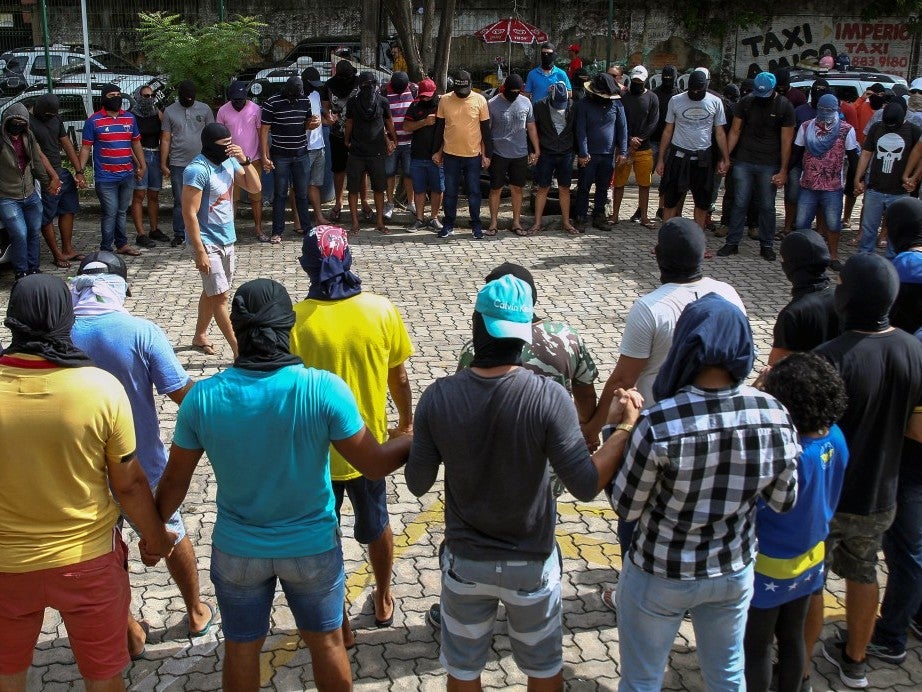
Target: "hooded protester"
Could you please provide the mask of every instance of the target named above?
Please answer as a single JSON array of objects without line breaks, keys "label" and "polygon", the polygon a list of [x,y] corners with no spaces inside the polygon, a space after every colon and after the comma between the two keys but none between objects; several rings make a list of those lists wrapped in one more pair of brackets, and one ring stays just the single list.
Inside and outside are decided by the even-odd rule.
[{"label": "hooded protester", "polygon": [[299,259],[302,268],[310,277],[310,285],[307,297],[311,299],[324,300],[338,300],[351,297],[361,292],[361,279],[351,271],[352,255],[346,230],[332,225],[317,228],[305,237],[302,247],[302,255]]},{"label": "hooded protester", "polygon": [[574,236],[580,232],[571,222],[571,201],[572,165],[574,157],[574,129],[575,107],[568,97],[566,86],[558,82],[551,89],[547,96],[534,104],[535,125],[540,146],[540,154],[535,167],[534,178],[538,188],[535,199],[535,219],[528,233],[533,234],[540,232],[547,198],[552,182],[556,179],[562,230]]},{"label": "hooded protester", "polygon": [[[261,118],[261,108],[247,97],[249,83],[235,79],[229,86],[227,94],[228,101],[217,110],[216,122],[225,126],[229,131],[233,142],[238,145],[257,168],[261,169],[259,133]],[[257,240],[266,238],[262,230],[262,192],[250,196],[251,206]],[[239,188],[235,187],[234,206],[236,212],[239,201]]]},{"label": "hooded protester", "polygon": [[[868,648],[878,611],[877,562],[883,536],[893,522],[898,508],[898,482],[905,439],[922,440],[919,433],[921,414],[913,413],[922,403],[922,344],[913,336],[891,326],[889,314],[900,289],[900,277],[892,264],[878,255],[858,253],[844,264],[835,293],[835,304],[844,330],[842,335],[818,347],[815,352],[829,360],[845,381],[849,405],[839,422],[849,447],[850,457],[841,497],[826,542],[826,554],[830,570],[846,580],[848,636],[829,638],[824,644],[823,655],[838,668],[842,682],[851,688],[868,686],[866,657],[873,652]],[[806,631],[822,631],[822,596],[815,597]],[[816,642],[806,641],[808,652]],[[907,591],[897,597],[905,601]],[[912,522],[919,529],[917,519]]]},{"label": "hooded protester", "polygon": [[874,83],[854,102],[854,106],[858,122],[856,129],[860,132],[859,140],[863,145],[863,138],[867,131],[868,126],[875,113],[882,109],[886,103],[887,97],[887,92],[881,83]]},{"label": "hooded protester", "polygon": [[243,284],[236,292],[232,302],[230,316],[240,352],[233,365],[247,370],[270,372],[286,367],[301,364],[301,359],[290,353],[289,345],[291,329],[296,321],[290,297],[282,285],[270,279],[256,279]]},{"label": "hooded protester", "polygon": [[558,82],[563,82],[569,92],[571,88],[571,83],[567,72],[555,65],[557,55],[555,46],[551,43],[545,43],[540,46],[540,65],[529,71],[526,77],[522,93],[535,102],[545,97],[551,87]]},{"label": "hooded protester", "polygon": [[[146,165],[144,175],[136,184],[132,197],[131,214],[137,233],[136,241],[139,246],[147,248],[157,247],[154,241],[169,242],[171,238],[159,229],[159,194],[163,184],[163,176],[160,165],[160,144],[163,114],[158,106],[153,87],[145,84],[134,91],[131,112],[134,116],[141,136],[141,145]],[[144,204],[147,200],[147,211],[151,232],[146,234],[144,227]]]},{"label": "hooded protester", "polygon": [[585,85],[591,79],[587,69],[584,67],[580,67],[574,74],[574,76],[571,81],[571,93],[573,101],[579,100],[586,97]]},{"label": "hooded protester", "polygon": [[43,205],[36,179],[54,195],[60,194],[61,182],[56,171],[50,165],[29,127],[30,116],[24,105],[15,102],[4,111],[0,127],[0,198],[4,203],[0,205],[0,217],[9,234],[10,242],[10,256],[16,281],[26,275],[39,272]]},{"label": "hooded protester", "polygon": [[840,334],[839,319],[835,309],[834,288],[826,272],[830,263],[829,250],[824,239],[815,231],[808,229],[793,232],[783,239],[780,247],[781,267],[791,286],[792,299],[779,313],[773,329],[773,341],[767,364],[773,365],[790,353],[809,351]]},{"label": "hooded protester", "polygon": [[[688,304],[675,324],[674,340],[652,388],[656,404],[646,405],[632,433],[627,455],[610,488],[610,501],[620,520],[638,523],[625,556],[617,590],[618,623],[624,632],[646,632],[646,637],[621,637],[619,665],[622,683],[629,688],[660,688],[673,640],[685,615],[689,614],[697,632],[707,628],[708,646],[698,648],[698,662],[707,686],[745,689],[743,646],[747,610],[751,599],[756,548],[754,514],[759,499],[779,514],[791,510],[797,499],[797,458],[801,450],[791,416],[778,400],[743,383],[753,367],[755,352],[750,324],[741,309],[716,294],[708,294]],[[668,464],[662,463],[662,449],[670,449]],[[656,602],[655,613],[643,606]]]},{"label": "hooded protester", "polygon": [[[660,82],[653,91],[657,98],[659,107],[657,126],[650,138],[650,143],[655,165],[659,159],[660,143],[666,124],[666,119],[669,102],[673,96],[680,92],[677,85],[678,71],[673,64],[667,64],[662,68]],[[660,185],[658,197],[658,204],[656,214],[656,219],[663,219],[663,197]]]},{"label": "hooded protester", "polygon": [[890,314],[891,322],[894,326],[914,335],[922,326],[922,201],[913,197],[904,197],[893,203],[887,210],[885,218],[889,239],[896,255],[892,260],[900,281],[899,293]]},{"label": "hooded protester", "polygon": [[791,68],[783,67],[777,69],[775,73],[777,81],[775,89],[777,93],[786,97],[795,109],[807,102],[807,97],[801,89],[791,87]]}]

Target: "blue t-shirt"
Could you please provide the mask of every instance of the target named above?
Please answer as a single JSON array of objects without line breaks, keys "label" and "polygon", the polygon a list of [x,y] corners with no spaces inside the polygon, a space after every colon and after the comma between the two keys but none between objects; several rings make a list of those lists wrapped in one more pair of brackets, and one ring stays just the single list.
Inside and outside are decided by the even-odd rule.
[{"label": "blue t-shirt", "polygon": [[201,154],[195,156],[185,169],[183,175],[183,185],[193,187],[203,191],[201,202],[197,215],[203,244],[224,246],[233,244],[236,240],[233,209],[233,186],[235,173],[242,167],[235,158],[229,158],[218,167]]},{"label": "blue t-shirt", "polygon": [[103,315],[77,317],[72,330],[72,338],[75,345],[89,355],[97,366],[115,376],[123,385],[130,401],[137,442],[137,457],[152,487],[159,482],[167,461],[165,447],[160,437],[159,422],[153,391],[153,386],[161,396],[181,389],[190,379],[176,357],[171,345],[162,329],[150,321],[121,312],[114,311]]},{"label": "blue t-shirt", "polygon": [[231,368],[196,384],[184,399],[178,414],[173,443],[185,449],[205,449],[217,478],[217,516],[212,539],[218,549],[236,556],[266,558],[298,557],[322,553],[335,547],[338,528],[329,469],[329,448],[331,441],[348,439],[364,427],[354,396],[343,380],[332,373],[296,365],[269,372]]},{"label": "blue t-shirt", "polygon": [[566,72],[555,65],[549,74],[546,74],[540,66],[534,68],[528,73],[524,87],[524,91],[528,93],[533,102],[543,99],[548,95],[548,91],[551,86],[559,82],[563,82],[568,90],[571,90],[571,83]]},{"label": "blue t-shirt", "polygon": [[830,521],[835,512],[840,496],[849,453],[843,433],[837,425],[833,425],[826,436],[819,438],[799,437],[803,451],[797,463],[798,496],[796,506],[787,514],[778,514],[759,499],[756,518],[756,530],[759,552],[756,560],[754,592],[751,605],[763,609],[773,608],[812,593],[821,586],[824,563],[825,540],[828,534]]}]

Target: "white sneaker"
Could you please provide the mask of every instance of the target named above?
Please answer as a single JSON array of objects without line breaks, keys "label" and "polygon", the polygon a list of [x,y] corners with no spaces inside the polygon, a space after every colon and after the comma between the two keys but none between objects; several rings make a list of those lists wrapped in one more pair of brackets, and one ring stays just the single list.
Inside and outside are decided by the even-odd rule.
[{"label": "white sneaker", "polygon": [[389,202],[384,205],[383,217],[386,219],[391,219],[394,211],[394,205]]},{"label": "white sneaker", "polygon": [[413,215],[416,215],[416,207],[414,202],[411,202],[405,206],[406,211]]}]

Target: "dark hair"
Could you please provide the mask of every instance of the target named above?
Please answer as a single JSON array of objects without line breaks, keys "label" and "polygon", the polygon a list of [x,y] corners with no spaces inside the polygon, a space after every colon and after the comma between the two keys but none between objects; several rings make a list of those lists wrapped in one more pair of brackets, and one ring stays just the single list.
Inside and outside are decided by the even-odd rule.
[{"label": "dark hair", "polygon": [[779,400],[788,410],[799,433],[804,434],[815,433],[832,425],[844,414],[847,404],[847,396],[843,380],[835,369],[825,358],[813,353],[791,353],[772,367],[765,379],[764,390]]}]

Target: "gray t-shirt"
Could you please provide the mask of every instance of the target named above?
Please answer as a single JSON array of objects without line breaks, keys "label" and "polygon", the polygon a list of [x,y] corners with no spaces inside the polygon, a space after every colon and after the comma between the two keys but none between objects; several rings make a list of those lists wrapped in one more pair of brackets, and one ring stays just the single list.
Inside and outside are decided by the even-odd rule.
[{"label": "gray t-shirt", "polygon": [[545,559],[553,552],[556,508],[550,485],[548,462],[574,497],[587,502],[597,495],[598,475],[581,434],[575,409],[566,390],[553,380],[520,367],[503,376],[486,378],[468,369],[436,381],[425,390],[415,411],[413,445],[405,470],[407,486],[418,497],[433,487],[441,463],[445,465],[445,538],[452,553],[474,560]]},{"label": "gray t-shirt", "polygon": [[532,103],[527,97],[520,95],[511,103],[501,94],[491,98],[488,105],[489,109],[494,153],[505,158],[520,158],[528,155],[528,144],[526,124],[535,122]]},{"label": "gray t-shirt", "polygon": [[672,97],[668,103],[666,123],[675,123],[671,144],[680,148],[693,151],[706,149],[711,147],[713,127],[726,125],[726,115],[720,98],[708,92],[701,101],[695,101],[689,98],[687,91]]},{"label": "gray t-shirt", "polygon": [[201,133],[207,123],[215,122],[210,106],[196,100],[190,107],[186,108],[175,102],[165,109],[162,120],[162,131],[171,133],[171,139],[169,159],[169,166],[187,166],[195,156],[201,152]]}]

